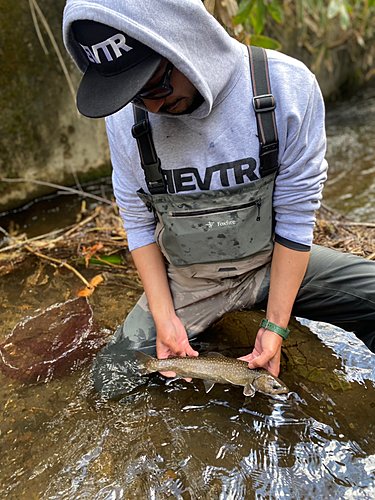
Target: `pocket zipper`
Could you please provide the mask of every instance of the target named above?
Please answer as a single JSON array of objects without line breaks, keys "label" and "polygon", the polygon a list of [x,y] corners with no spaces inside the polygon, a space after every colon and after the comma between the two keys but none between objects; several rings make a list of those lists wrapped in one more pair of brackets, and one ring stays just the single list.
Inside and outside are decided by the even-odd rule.
[{"label": "pocket zipper", "polygon": [[207,215],[217,214],[230,212],[234,210],[243,210],[249,208],[256,205],[258,209],[256,221],[260,221],[260,216],[261,198],[257,199],[257,200],[243,204],[224,208],[213,208],[198,210],[176,211],[172,211],[168,212],[168,217],[174,218],[193,217],[198,217],[202,216]]}]

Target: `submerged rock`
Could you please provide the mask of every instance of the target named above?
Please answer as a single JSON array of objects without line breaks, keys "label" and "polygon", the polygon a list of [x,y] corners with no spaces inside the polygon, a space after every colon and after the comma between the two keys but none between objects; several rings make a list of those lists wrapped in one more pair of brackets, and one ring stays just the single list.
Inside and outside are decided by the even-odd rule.
[{"label": "submerged rock", "polygon": [[88,363],[107,341],[100,330],[94,318],[92,309],[86,298],[80,297],[63,303],[53,305],[37,316],[19,322],[5,341],[0,344],[0,369],[7,375],[12,378],[34,382],[44,382],[63,375]]}]

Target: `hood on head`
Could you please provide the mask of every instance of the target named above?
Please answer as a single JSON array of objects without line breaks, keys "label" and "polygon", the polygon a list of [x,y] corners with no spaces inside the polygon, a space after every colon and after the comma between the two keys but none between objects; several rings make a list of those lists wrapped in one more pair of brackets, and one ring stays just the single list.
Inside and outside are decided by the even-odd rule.
[{"label": "hood on head", "polygon": [[187,77],[204,98],[204,102],[194,113],[194,117],[204,117],[209,114],[215,102],[227,93],[233,76],[238,70],[242,55],[241,45],[229,36],[216,20],[206,10],[201,0],[125,0],[67,0],[63,17],[63,34],[65,46],[79,69],[85,74],[90,65],[87,55],[77,41],[73,29],[73,23],[78,20],[90,20],[107,25],[148,47],[161,56],[166,58]]}]

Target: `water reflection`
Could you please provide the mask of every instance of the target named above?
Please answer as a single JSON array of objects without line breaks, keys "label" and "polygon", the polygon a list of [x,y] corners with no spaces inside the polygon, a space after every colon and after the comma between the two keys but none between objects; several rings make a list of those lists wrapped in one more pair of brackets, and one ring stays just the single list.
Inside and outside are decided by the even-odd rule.
[{"label": "water reflection", "polygon": [[309,405],[295,401],[280,404],[260,395],[249,407],[240,405],[240,390],[230,388],[217,391],[217,398],[207,400],[200,385],[180,383],[185,388],[166,393],[161,378],[155,377],[145,390],[133,393],[117,405],[99,404],[92,434],[99,437],[82,447],[82,430],[88,440],[89,430],[84,427],[79,431],[81,443],[68,459],[69,467],[65,466],[57,474],[43,498],[55,500],[77,498],[108,499],[116,498],[153,499],[266,499],[293,498],[297,499],[326,498],[328,493],[331,498],[371,498],[375,482],[375,466],[374,455],[368,455],[353,441],[336,429],[309,415]]},{"label": "water reflection", "polygon": [[374,113],[375,109],[375,90],[370,88],[355,96],[351,100],[329,107],[327,111],[326,127],[327,131],[327,158],[329,165],[328,181],[326,182],[323,194],[325,202],[330,206],[344,213],[356,221],[375,221],[375,147],[373,139],[375,131]]},{"label": "water reflection", "polygon": [[[298,395],[281,402],[257,394],[246,406],[240,387],[215,386],[208,398],[200,381],[186,382],[178,381],[166,387],[162,377],[157,375],[117,403],[103,402],[91,391],[89,373],[85,371],[70,378],[38,387],[20,387],[15,391],[27,408],[38,392],[41,407],[52,408],[53,413],[45,413],[33,430],[32,442],[22,441],[26,429],[18,429],[18,454],[22,445],[27,453],[24,460],[13,466],[9,463],[16,458],[14,446],[7,446],[7,459],[2,455],[2,473],[13,471],[2,484],[7,485],[6,498],[10,500],[22,498],[22,491],[33,492],[35,498],[54,500],[91,499],[96,500],[119,499],[266,499],[292,498],[298,499],[333,498],[373,498],[375,483],[375,456],[359,444],[375,432],[372,420],[367,420],[365,427],[352,430],[340,409],[341,394],[318,385],[313,396],[300,388],[301,380],[297,374],[291,374],[293,387]],[[355,393],[357,385],[346,398],[353,410],[360,400]],[[375,403],[374,390],[367,389],[367,405]],[[374,437],[366,445],[374,451]],[[65,385],[58,392],[57,383]],[[2,433],[3,445],[8,439]],[[58,399],[51,396],[60,391]]]}]

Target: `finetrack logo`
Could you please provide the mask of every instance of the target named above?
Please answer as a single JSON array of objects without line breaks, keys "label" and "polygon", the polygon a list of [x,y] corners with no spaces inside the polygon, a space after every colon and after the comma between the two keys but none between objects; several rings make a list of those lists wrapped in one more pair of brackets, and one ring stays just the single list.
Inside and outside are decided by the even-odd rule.
[{"label": "finetrack logo", "polygon": [[236,225],[236,221],[234,220],[227,220],[223,221],[216,221],[218,222],[213,221],[209,221],[206,225],[209,229],[211,229],[215,226],[221,227],[232,226]]},{"label": "finetrack logo", "polygon": [[117,34],[112,36],[106,40],[102,42],[96,44],[90,47],[80,44],[86,54],[88,58],[92,63],[101,64],[100,55],[101,53],[105,57],[108,62],[114,61],[109,48],[111,48],[114,54],[117,59],[123,55],[120,49],[125,50],[123,51],[128,52],[134,48],[129,46],[126,43],[126,39],[124,35],[120,33]]}]

